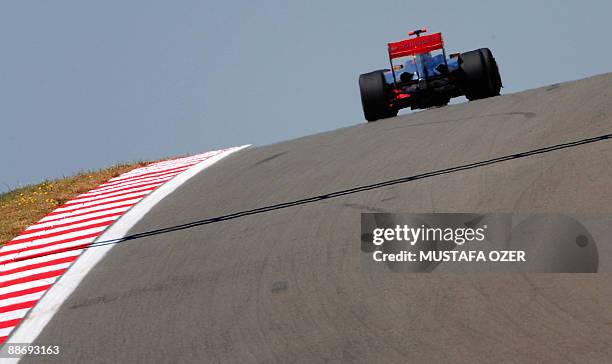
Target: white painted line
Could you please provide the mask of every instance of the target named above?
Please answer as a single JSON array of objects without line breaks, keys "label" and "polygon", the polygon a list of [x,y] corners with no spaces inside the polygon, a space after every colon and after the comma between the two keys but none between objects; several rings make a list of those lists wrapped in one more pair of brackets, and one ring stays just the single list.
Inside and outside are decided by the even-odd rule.
[{"label": "white painted line", "polygon": [[98,193],[101,191],[105,191],[143,183],[171,177],[182,172],[182,170],[165,172],[163,172],[167,170],[163,170],[158,173],[154,175],[141,176],[137,178],[132,178],[125,181],[117,181],[112,183],[102,184],[96,188],[87,193]]},{"label": "white painted line", "polygon": [[22,283],[0,288],[0,294],[5,294],[12,293],[24,290],[47,285],[54,283],[58,277],[51,277],[53,278],[48,278]]},{"label": "white painted line", "polygon": [[72,217],[67,217],[53,221],[50,221],[38,223],[26,229],[25,231],[46,227],[52,228],[53,226],[66,224],[87,219],[106,215],[121,212],[128,210],[132,206],[124,206],[108,210],[90,213]]},{"label": "white painted line", "polygon": [[[6,343],[33,343],[65,301],[77,287],[87,274],[112,248],[115,244],[110,244],[85,250],[64,275],[51,287],[37,304],[30,310],[28,314],[7,340]],[[227,149],[195,165],[166,183],[150,194],[128,211],[95,241],[105,241],[124,237],[135,224],[144,216],[160,201],[174,191],[191,178],[210,166],[231,154],[250,146],[248,145]],[[13,358],[5,362],[18,362],[20,358]]]},{"label": "white painted line", "polygon": [[70,217],[76,214],[82,214],[90,212],[94,212],[100,209],[108,209],[116,207],[127,204],[134,204],[143,198],[135,198],[137,199],[132,199],[124,201],[114,203],[110,203],[103,206],[99,206],[89,207],[77,209],[63,213],[60,213],[48,216],[42,219],[41,222],[44,222],[53,219],[61,218]]},{"label": "white painted line", "polygon": [[13,327],[7,327],[3,329],[0,329],[0,337],[3,336],[5,336],[9,334],[13,329]]},{"label": "white painted line", "polygon": [[65,207],[58,208],[53,211],[58,212],[70,211],[76,209],[80,209],[89,207],[94,206],[99,206],[102,204],[106,204],[113,203],[119,200],[123,200],[131,198],[136,198],[149,193],[151,191],[140,191],[136,192],[129,192],[125,194],[108,198],[103,198],[95,200],[88,201],[72,204],[72,202]]},{"label": "white painted line", "polygon": [[[18,242],[10,245],[6,245],[2,251],[2,253],[6,252],[15,251],[26,248],[31,248],[37,246],[55,242],[79,237],[84,236],[105,230],[108,226],[106,225],[93,228],[86,229],[45,238],[39,238],[35,240],[31,241],[23,242]],[[0,261],[6,258],[0,257]]]},{"label": "white painted line", "polygon": [[[40,292],[33,293],[15,297],[3,300],[2,303],[5,306],[13,305],[14,304],[26,302],[30,301],[39,300],[42,295],[43,297],[44,291],[40,291]],[[0,335],[0,336],[4,336],[5,335]]]},{"label": "white painted line", "polygon": [[116,216],[104,217],[99,219],[91,220],[85,222],[77,223],[66,226],[56,228],[52,227],[37,232],[26,234],[27,230],[26,229],[23,234],[12,240],[19,241],[23,239],[30,238],[38,236],[42,236],[53,233],[58,233],[62,231],[70,230],[79,228],[85,226],[116,220],[120,216]]},{"label": "white painted line", "polygon": [[75,256],[77,256],[80,254],[80,250],[76,250],[74,251],[69,251],[55,254],[51,255],[45,255],[40,257],[34,258],[28,260],[18,261],[7,263],[0,266],[0,273],[3,273],[7,271],[23,267],[32,266],[30,265],[48,262],[54,260]]},{"label": "white painted line", "polygon": [[138,172],[126,176],[131,176],[140,174],[145,173],[154,172],[160,170],[171,168],[186,167],[199,163],[202,158],[197,159],[185,160],[180,160],[179,162],[163,164],[152,164],[144,168],[138,170]]},{"label": "white painted line", "polygon": [[167,169],[165,168],[160,168],[159,170],[149,171],[138,171],[138,173],[133,175],[123,175],[114,180],[108,180],[110,181],[101,185],[102,186],[116,185],[118,184],[133,180],[136,180],[146,178],[157,175],[157,176],[178,171],[183,171],[188,169],[192,166],[190,165],[186,166],[179,166]]},{"label": "white painted line", "polygon": [[71,205],[72,204],[91,201],[100,200],[104,198],[109,198],[118,196],[122,196],[130,193],[143,192],[154,189],[163,183],[163,181],[156,183],[138,186],[121,191],[117,191],[105,192],[95,195],[89,196],[81,196],[70,201]]},{"label": "white painted line", "polygon": [[89,196],[95,194],[114,192],[123,188],[149,183],[160,182],[164,182],[172,178],[176,175],[182,172],[174,172],[161,176],[157,176],[140,179],[140,180],[125,182],[121,184],[106,187],[100,186],[97,188],[93,189],[86,193],[79,196]]},{"label": "white painted line", "polygon": [[64,243],[55,244],[41,248],[35,248],[28,250],[19,251],[15,253],[0,257],[4,260],[7,260],[20,258],[57,251],[64,249],[79,247],[80,245],[92,243],[97,237],[89,237],[68,242]]},{"label": "white painted line", "polygon": [[6,321],[21,318],[28,312],[29,308],[24,308],[26,309],[22,309],[1,313],[0,314],[0,321]]},{"label": "white painted line", "polygon": [[[44,273],[61,269],[68,268],[73,262],[65,262],[67,263],[62,263],[54,265],[47,266],[23,271],[3,276],[0,276],[0,283],[6,282],[15,279],[27,277],[37,274]],[[6,305],[5,300],[2,300],[1,304]]]},{"label": "white painted line", "polygon": [[135,181],[121,185],[117,186],[113,186],[102,188],[99,190],[92,190],[85,195],[78,198],[89,197],[93,195],[119,193],[128,188],[138,188],[138,186],[142,186],[148,184],[162,184],[167,181],[171,179],[176,175],[181,172],[178,172],[161,177],[157,177],[141,181]]}]

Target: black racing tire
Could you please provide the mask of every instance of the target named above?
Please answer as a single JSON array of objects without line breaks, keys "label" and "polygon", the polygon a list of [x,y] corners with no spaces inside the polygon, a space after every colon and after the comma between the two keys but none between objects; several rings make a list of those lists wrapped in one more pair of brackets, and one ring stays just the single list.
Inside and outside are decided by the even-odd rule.
[{"label": "black racing tire", "polygon": [[487,47],[480,49],[460,54],[461,74],[461,85],[467,99],[471,101],[495,96],[499,95],[502,84],[497,64],[491,52]]},{"label": "black racing tire", "polygon": [[485,62],[486,66],[490,73],[490,79],[492,90],[495,96],[499,95],[500,91],[503,86],[497,63],[491,51],[487,48],[483,48],[481,51],[483,55]]},{"label": "black racing tire", "polygon": [[381,119],[397,116],[398,110],[389,106],[390,96],[389,88],[385,81],[384,70],[378,70],[372,72],[360,75],[359,79],[359,83],[362,105],[365,118],[369,122],[375,121]]}]

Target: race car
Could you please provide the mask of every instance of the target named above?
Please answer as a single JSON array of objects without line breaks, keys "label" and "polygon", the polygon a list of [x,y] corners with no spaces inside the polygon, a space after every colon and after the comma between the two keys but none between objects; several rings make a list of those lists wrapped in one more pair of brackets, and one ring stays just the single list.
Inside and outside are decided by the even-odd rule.
[{"label": "race car", "polygon": [[424,109],[448,104],[451,98],[465,96],[470,101],[499,95],[500,90],[503,86],[496,61],[488,47],[462,53],[457,53],[446,56],[441,33],[422,35],[427,29],[419,29],[409,33],[409,39],[388,43],[388,53],[391,69],[378,70],[360,75],[359,83],[362,105],[365,117],[368,122],[396,116],[399,110],[408,107],[412,109]]}]

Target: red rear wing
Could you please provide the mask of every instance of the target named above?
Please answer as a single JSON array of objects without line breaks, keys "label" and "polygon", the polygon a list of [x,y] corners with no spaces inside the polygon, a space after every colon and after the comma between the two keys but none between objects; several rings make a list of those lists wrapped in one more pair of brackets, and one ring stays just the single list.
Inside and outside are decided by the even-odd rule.
[{"label": "red rear wing", "polygon": [[429,35],[425,35],[396,42],[388,43],[388,50],[390,59],[393,59],[406,56],[421,54],[443,48],[443,42],[441,32]]}]

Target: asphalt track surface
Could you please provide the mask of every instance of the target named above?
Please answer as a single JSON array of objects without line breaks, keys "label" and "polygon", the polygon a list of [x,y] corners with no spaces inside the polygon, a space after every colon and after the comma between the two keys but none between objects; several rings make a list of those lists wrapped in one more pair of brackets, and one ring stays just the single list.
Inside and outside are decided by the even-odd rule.
[{"label": "asphalt track surface", "polygon": [[[608,140],[506,161],[381,188],[129,241],[115,246],[84,280],[39,336],[37,343],[61,345],[63,354],[53,359],[63,362],[450,362],[587,362],[600,363],[612,360],[612,276],[608,274],[437,273],[429,274],[366,273],[360,269],[360,212],[551,212],[612,214],[612,140]],[[130,233],[136,233],[303,198],[405,176],[418,174],[562,143],[612,133],[612,73],[587,79],[407,115],[242,151],[223,160],[193,178],[153,208]]]}]

